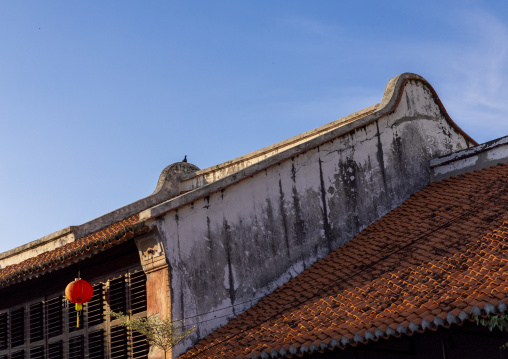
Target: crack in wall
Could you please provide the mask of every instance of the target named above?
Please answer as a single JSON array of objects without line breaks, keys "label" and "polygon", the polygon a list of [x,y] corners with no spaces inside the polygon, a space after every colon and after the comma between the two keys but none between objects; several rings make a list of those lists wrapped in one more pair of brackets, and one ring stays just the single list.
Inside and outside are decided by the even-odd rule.
[{"label": "crack in wall", "polygon": [[380,122],[376,121],[377,137],[377,154],[376,154],[383,182],[384,191],[386,194],[387,188],[386,174],[385,169],[384,156],[379,127],[379,123]]},{"label": "crack in wall", "polygon": [[231,240],[232,242],[231,234],[231,230],[227,220],[223,217],[224,241],[224,246],[226,253],[227,259],[229,286],[229,294],[231,302],[233,314],[236,316],[235,309],[235,294],[236,296],[234,285],[234,281],[232,265],[231,258]]},{"label": "crack in wall", "polygon": [[[322,166],[322,161],[319,156],[319,166],[320,184],[320,188],[322,207],[322,211],[323,225],[325,236],[327,243],[329,252],[331,252],[333,248],[332,243],[333,239],[331,233],[330,224],[328,220],[328,212],[326,200],[326,192],[323,175]],[[318,150],[319,153],[319,147]]]},{"label": "crack in wall", "polygon": [[279,196],[280,204],[280,211],[282,218],[283,229],[288,258],[291,258],[290,249],[289,239],[288,234],[287,217],[286,212],[284,206],[284,193],[282,187],[282,181],[280,177],[279,178],[279,190],[280,198]]}]

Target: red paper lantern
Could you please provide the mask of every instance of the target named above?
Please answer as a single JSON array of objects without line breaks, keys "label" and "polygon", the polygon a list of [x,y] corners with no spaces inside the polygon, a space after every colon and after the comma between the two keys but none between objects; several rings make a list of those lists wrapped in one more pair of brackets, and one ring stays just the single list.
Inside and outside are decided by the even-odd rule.
[{"label": "red paper lantern", "polygon": [[79,317],[82,310],[82,304],[88,302],[92,298],[93,294],[93,288],[91,284],[84,280],[80,278],[76,278],[75,281],[68,284],[65,290],[65,295],[68,301],[76,304],[75,306],[77,313],[77,326],[79,329]]}]

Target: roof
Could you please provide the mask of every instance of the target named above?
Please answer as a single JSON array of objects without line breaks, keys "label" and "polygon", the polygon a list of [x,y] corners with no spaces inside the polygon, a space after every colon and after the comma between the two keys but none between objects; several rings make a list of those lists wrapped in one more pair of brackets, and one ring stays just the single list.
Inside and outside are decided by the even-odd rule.
[{"label": "roof", "polygon": [[423,331],[462,322],[470,318],[472,313],[477,315],[504,311],[508,308],[503,302],[508,293],[508,164],[496,166],[433,183],[423,190],[413,195],[401,205],[364,230],[350,241],[260,301],[254,306],[205,338],[179,358],[264,358],[341,348],[382,338]]},{"label": "roof", "polygon": [[70,227],[14,249],[0,255],[0,260],[5,257],[23,258],[37,251],[48,251],[23,262],[0,269],[0,287],[6,283],[6,277],[17,276],[27,271],[31,275],[36,273],[35,269],[40,263],[42,269],[52,267],[47,264],[41,264],[51,260],[58,260],[62,253],[66,254],[67,249],[48,249],[40,244],[51,241],[51,245],[60,245],[55,238],[63,234],[71,234],[68,238],[70,248],[76,248],[81,241],[73,238],[92,238],[95,233],[101,233],[103,227],[112,228],[118,223],[123,223],[128,216],[139,216],[137,220],[149,220],[173,210],[192,203],[198,199],[205,198],[211,194],[234,184],[281,162],[337,138],[384,117],[395,111],[401,100],[405,86],[412,81],[418,82],[429,90],[432,95],[430,100],[436,103],[448,124],[464,137],[471,144],[477,144],[456,125],[448,115],[432,86],[421,76],[410,73],[405,73],[391,79],[386,86],[382,101],[378,104],[289,139],[230,161],[202,170],[189,163],[175,163],[163,170],[156,188],[153,194],[81,225]]},{"label": "roof", "polygon": [[19,263],[0,269],[0,288],[9,286],[22,280],[30,279],[51,271],[65,267],[90,257],[125,241],[137,235],[148,232],[149,229],[142,223],[137,223],[139,219],[139,214],[135,214],[86,236],[76,240],[63,246],[27,259]]}]

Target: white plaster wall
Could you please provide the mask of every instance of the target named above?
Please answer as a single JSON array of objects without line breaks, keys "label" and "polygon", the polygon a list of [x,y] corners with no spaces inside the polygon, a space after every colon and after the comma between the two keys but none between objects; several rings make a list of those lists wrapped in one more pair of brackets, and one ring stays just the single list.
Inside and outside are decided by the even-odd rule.
[{"label": "white plaster wall", "polygon": [[230,175],[286,150],[295,147],[334,129],[335,129],[373,112],[380,106],[377,104],[317,128],[267,147],[226,162],[204,169],[197,171],[194,175],[187,178],[180,183],[180,187],[181,191],[188,191],[219,180]]},{"label": "white plaster wall", "polygon": [[258,300],[335,249],[349,241],[360,231],[429,183],[430,177],[428,162],[432,158],[468,147],[468,141],[447,123],[428,88],[416,80],[406,85],[398,108],[392,113],[343,135],[285,160],[209,196],[169,212],[155,220],[164,240],[171,271],[171,303],[173,319],[186,319],[186,325],[196,325],[196,334],[173,352],[177,355],[194,341],[205,336],[249,307]]},{"label": "white plaster wall", "polygon": [[432,160],[430,164],[432,175],[432,181],[442,180],[447,178],[493,166],[502,163],[508,163],[508,137],[504,137],[474,147],[453,153],[453,154]]}]

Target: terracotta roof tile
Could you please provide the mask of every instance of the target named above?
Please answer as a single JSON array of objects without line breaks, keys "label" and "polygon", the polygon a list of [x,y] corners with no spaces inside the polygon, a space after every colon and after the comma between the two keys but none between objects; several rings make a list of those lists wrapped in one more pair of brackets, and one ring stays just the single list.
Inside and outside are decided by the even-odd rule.
[{"label": "terracotta roof tile", "polygon": [[148,231],[148,227],[145,227],[143,223],[137,223],[139,220],[139,215],[135,214],[79,239],[50,251],[42,253],[34,257],[29,258],[17,264],[14,264],[0,269],[0,287],[5,287],[27,278],[36,277],[46,271],[52,271],[68,265],[78,257],[89,257],[95,254],[118,244],[137,235]]},{"label": "terracotta roof tile", "polygon": [[489,168],[434,183],[412,196],[400,206],[364,230],[348,243],[335,251],[209,336],[181,356],[182,359],[218,357],[227,358],[260,356],[262,351],[270,356],[299,356],[308,351],[330,349],[390,336],[400,336],[461,322],[469,318],[471,311],[481,313],[486,304],[494,306],[499,312],[508,309],[503,302],[508,294],[508,164]]}]

